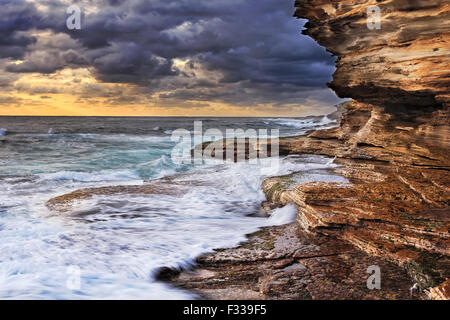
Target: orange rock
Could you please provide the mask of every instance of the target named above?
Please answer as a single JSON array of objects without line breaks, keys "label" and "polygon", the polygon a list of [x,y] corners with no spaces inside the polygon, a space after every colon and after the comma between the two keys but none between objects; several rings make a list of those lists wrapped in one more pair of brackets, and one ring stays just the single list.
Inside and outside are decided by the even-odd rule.
[{"label": "orange rock", "polygon": [[439,286],[430,289],[428,293],[430,299],[437,300],[449,300],[450,298],[450,278]]}]

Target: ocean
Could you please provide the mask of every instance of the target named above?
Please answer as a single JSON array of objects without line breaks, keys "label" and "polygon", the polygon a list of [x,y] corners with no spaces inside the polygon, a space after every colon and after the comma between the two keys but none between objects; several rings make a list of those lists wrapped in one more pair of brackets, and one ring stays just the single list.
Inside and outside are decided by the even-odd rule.
[{"label": "ocean", "polygon": [[[193,130],[194,121],[202,121],[204,128],[278,129],[281,136],[303,135],[309,130],[336,125],[328,117],[286,118],[218,118],[98,117],[0,117],[0,299],[196,299],[195,295],[155,280],[155,272],[162,267],[187,268],[192,266],[196,257],[217,248],[236,246],[246,239],[246,235],[265,226],[287,223],[294,220],[296,210],[292,207],[278,209],[270,218],[262,215],[260,203],[266,199],[260,187],[264,177],[302,171],[305,175],[304,181],[314,180],[316,171],[335,166],[330,159],[318,156],[281,157],[279,166],[272,172],[258,170],[261,164],[235,163],[231,164],[207,163],[202,165],[176,164],[171,160],[171,152],[176,143],[170,137],[176,129]],[[175,189],[182,182],[189,182],[189,191],[178,194],[116,195],[98,196],[76,203],[70,211],[63,214],[46,208],[46,200],[83,188],[120,185],[140,185],[169,176]]]}]

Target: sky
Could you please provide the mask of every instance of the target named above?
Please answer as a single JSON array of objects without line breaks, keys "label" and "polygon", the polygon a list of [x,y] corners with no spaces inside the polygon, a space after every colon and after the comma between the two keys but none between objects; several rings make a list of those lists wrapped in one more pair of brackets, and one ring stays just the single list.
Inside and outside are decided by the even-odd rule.
[{"label": "sky", "polygon": [[[305,20],[293,18],[295,0],[32,0],[0,0],[0,115],[139,116],[298,116],[326,114],[333,111],[332,106],[341,101],[327,86],[335,69],[335,59],[312,39],[301,34]],[[81,11],[81,29],[68,30],[66,22],[70,15],[66,12],[70,5],[77,5]]]}]

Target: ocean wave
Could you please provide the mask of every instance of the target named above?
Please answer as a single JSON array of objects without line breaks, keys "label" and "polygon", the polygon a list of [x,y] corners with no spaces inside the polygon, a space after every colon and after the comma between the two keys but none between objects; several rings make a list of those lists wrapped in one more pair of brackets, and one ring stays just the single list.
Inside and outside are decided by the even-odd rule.
[{"label": "ocean wave", "polygon": [[[32,197],[22,192],[10,198],[25,204],[17,207],[16,218],[2,220],[2,239],[0,249],[3,257],[14,257],[13,261],[6,259],[0,263],[0,297],[52,299],[134,298],[139,299],[166,298],[194,298],[189,293],[169,288],[155,281],[153,277],[158,269],[164,266],[190,268],[198,256],[222,247],[233,247],[246,240],[246,235],[256,231],[265,226],[289,223],[295,219],[295,205],[275,210],[270,218],[251,216],[260,211],[260,203],[266,198],[260,187],[263,178],[267,175],[281,175],[313,168],[328,168],[334,166],[328,158],[320,157],[299,158],[289,157],[280,160],[280,166],[272,166],[269,158],[263,160],[260,164],[238,163],[204,166],[171,177],[173,189],[180,185],[188,185],[187,191],[176,195],[154,194],[137,195],[123,194],[99,196],[78,202],[76,208],[77,215],[61,215],[29,217],[29,212],[42,212],[43,198],[48,200],[50,184],[57,180],[63,188],[58,188],[59,192],[72,186],[68,181],[77,181],[77,187],[86,182],[89,187],[98,183],[104,185],[108,181],[133,179],[137,177],[134,170],[107,170],[90,173],[65,171],[39,175],[48,184],[38,180]],[[67,288],[67,266],[77,266],[81,275],[81,289],[73,291]],[[149,162],[145,166],[169,170],[172,164],[169,157],[164,156]]]},{"label": "ocean wave", "polygon": [[296,206],[293,204],[289,204],[284,207],[275,209],[267,220],[267,225],[271,226],[275,226],[287,224],[294,222],[298,211]]},{"label": "ocean wave", "polygon": [[118,181],[141,180],[140,176],[137,174],[135,170],[102,170],[104,171],[92,172],[83,172],[67,171],[63,171],[52,173],[46,173],[38,175],[40,181],[48,181],[67,180],[77,182],[99,182]]},{"label": "ocean wave", "polygon": [[[0,298],[78,299],[105,298],[115,299],[120,298],[150,299],[159,298],[193,298],[190,294],[166,286],[153,280],[154,273],[162,266],[190,268],[198,256],[215,248],[235,246],[246,239],[246,235],[266,226],[289,223],[295,219],[295,206],[275,210],[269,218],[255,217],[266,197],[260,188],[264,177],[337,166],[327,157],[288,157],[280,160],[279,165],[271,159],[263,159],[256,165],[245,163],[222,164],[218,161],[194,168],[174,164],[169,155],[173,143],[159,126],[156,135],[98,134],[81,133],[71,134],[35,135],[39,143],[25,143],[38,149],[25,155],[33,159],[18,165],[12,164],[6,169],[32,173],[33,179],[3,179],[0,200],[3,206],[8,205],[7,214],[0,214],[1,235],[0,250],[4,258],[0,263]],[[110,194],[80,201],[72,212],[65,214],[50,212],[44,205],[49,198],[83,188],[144,183],[142,177],[160,178],[168,175],[172,177],[156,183],[168,183],[169,188],[185,187],[186,191],[175,194]],[[67,265],[81,268],[81,290],[67,289]],[[308,125],[312,120],[291,119],[297,124]],[[82,155],[73,152],[78,148],[83,151]],[[36,174],[36,169],[45,172]]]},{"label": "ocean wave", "polygon": [[321,125],[325,125],[333,123],[337,123],[337,121],[329,118],[326,116],[324,116],[319,123]]},{"label": "ocean wave", "polygon": [[[76,139],[87,140],[93,140],[117,142],[154,142],[152,143],[165,142],[170,141],[170,138],[165,135],[141,135],[119,134],[108,134],[86,133],[55,133],[51,130],[49,130],[49,133],[19,133],[15,134],[16,139],[25,138],[37,138],[41,139],[46,140],[50,138],[53,140],[58,139],[71,139],[78,140]],[[0,129],[0,136],[1,134],[3,129]],[[4,132],[6,135],[6,128]],[[8,134],[12,132],[8,132]]]},{"label": "ocean wave", "polygon": [[301,129],[306,129],[308,128],[324,126],[336,122],[335,120],[330,119],[326,116],[325,116],[319,120],[312,118],[305,119],[285,118],[277,118],[265,119],[267,120],[278,125],[284,126]]}]

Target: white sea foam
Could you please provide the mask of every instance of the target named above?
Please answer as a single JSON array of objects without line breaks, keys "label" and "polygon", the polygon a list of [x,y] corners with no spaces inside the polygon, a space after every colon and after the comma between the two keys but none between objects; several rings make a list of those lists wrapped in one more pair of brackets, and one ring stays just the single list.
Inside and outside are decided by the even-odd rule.
[{"label": "white sea foam", "polygon": [[267,224],[270,225],[281,225],[288,224],[295,221],[295,220],[297,213],[297,207],[293,204],[289,204],[284,207],[275,209],[267,220]]},{"label": "white sea foam", "polygon": [[278,118],[266,119],[274,123],[279,125],[302,129],[307,129],[307,128],[323,126],[337,122],[334,120],[330,119],[326,116],[325,116],[319,121],[317,121],[311,118],[300,119],[286,118]]},{"label": "white sea foam", "polygon": [[319,124],[322,125],[327,125],[331,123],[335,123],[338,121],[329,118],[326,116],[324,116],[321,120]]},{"label": "white sea foam", "polygon": [[[31,198],[22,185],[13,185],[7,194],[17,194],[10,204],[16,211],[15,219],[2,219],[2,240],[0,244],[0,297],[23,299],[37,298],[50,299],[88,299],[92,298],[113,299],[195,298],[191,294],[170,288],[153,280],[153,273],[162,266],[185,267],[192,265],[196,257],[215,248],[235,246],[246,239],[245,235],[258,230],[262,226],[283,224],[293,221],[295,207],[291,206],[276,210],[271,218],[249,217],[260,210],[260,203],[265,198],[260,186],[263,177],[260,165],[239,164],[209,165],[175,177],[177,183],[192,183],[188,193],[180,196],[158,195],[112,195],[97,197],[78,203],[71,215],[45,214],[44,202],[56,192],[60,193],[70,186],[93,186],[96,179],[134,178],[131,172],[103,172],[91,179],[87,174],[68,172],[40,175],[40,178],[50,182],[36,184]],[[307,170],[330,167],[325,158],[316,157],[316,163],[303,163],[301,159],[289,157],[274,172],[284,174],[297,170]],[[73,265],[81,269],[81,290],[71,290],[67,288],[67,267]],[[168,159],[162,158],[156,161],[163,165]]]},{"label": "white sea foam", "polygon": [[63,171],[52,173],[39,174],[40,181],[50,180],[52,181],[59,180],[63,180],[83,182],[103,182],[122,181],[137,180],[141,180],[138,174],[133,170],[104,170],[97,172],[85,172]]},{"label": "white sea foam", "polygon": [[118,142],[152,142],[157,143],[170,141],[169,137],[163,136],[137,135],[121,134],[73,134],[73,136],[77,136],[88,139],[92,139],[105,141]]},{"label": "white sea foam", "polygon": [[[271,165],[274,159],[266,159],[255,165],[245,163],[223,164],[213,159],[203,166],[194,168],[184,174],[185,167],[175,165],[169,156],[173,144],[168,136],[138,136],[123,134],[57,134],[49,138],[47,134],[30,135],[35,143],[25,143],[32,151],[23,154],[26,160],[3,162],[3,174],[20,176],[0,180],[0,293],[0,298],[27,299],[177,299],[196,298],[191,294],[154,281],[154,272],[163,266],[176,267],[190,267],[198,255],[218,248],[235,246],[246,239],[246,235],[264,226],[288,223],[295,219],[295,205],[275,210],[270,218],[257,217],[265,197],[261,189],[261,183],[264,177],[302,171],[295,179],[299,182],[326,179],[343,182],[342,178],[329,176],[317,169],[337,167],[326,157],[290,157],[280,160],[280,165]],[[153,178],[163,177],[177,172],[170,187],[176,189],[178,185],[188,185],[188,191],[170,195],[159,194],[98,196],[77,202],[73,210],[64,214],[49,211],[45,204],[48,199],[82,188],[143,183],[143,174]],[[77,266],[81,273],[81,290],[67,288],[68,266]],[[302,129],[313,124],[308,120],[303,120]]]},{"label": "white sea foam", "polygon": [[7,129],[3,128],[0,128],[0,136],[5,136],[7,132]]}]

